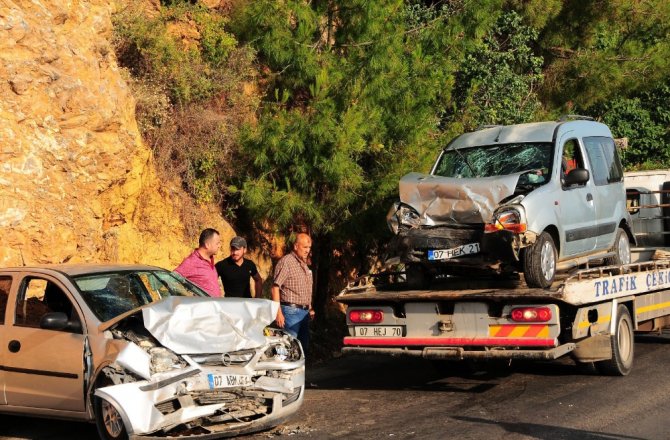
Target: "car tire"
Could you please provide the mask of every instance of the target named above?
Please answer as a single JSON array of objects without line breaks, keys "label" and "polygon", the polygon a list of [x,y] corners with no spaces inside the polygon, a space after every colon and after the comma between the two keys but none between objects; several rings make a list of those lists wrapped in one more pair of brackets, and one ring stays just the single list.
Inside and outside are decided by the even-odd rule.
[{"label": "car tire", "polygon": [[604,260],[605,265],[612,266],[618,266],[630,264],[631,258],[630,242],[627,234],[625,230],[621,228],[618,228],[616,238],[613,246],[611,250],[615,255]]},{"label": "car tire", "polygon": [[104,440],[128,440],[128,436],[125,425],[121,416],[112,403],[103,398],[97,396],[93,396],[94,402],[94,409],[96,426],[98,431],[99,437]]},{"label": "car tire", "polygon": [[628,308],[624,305],[620,304],[617,309],[615,333],[611,338],[611,343],[612,355],[611,359],[595,362],[596,369],[603,375],[618,376],[625,376],[631,371],[633,363],[634,353],[634,340],[633,323]]},{"label": "car tire", "polygon": [[541,233],[535,243],[526,249],[523,255],[523,270],[526,283],[529,287],[547,288],[553,283],[556,272],[557,258],[557,251],[553,239],[547,231]]}]

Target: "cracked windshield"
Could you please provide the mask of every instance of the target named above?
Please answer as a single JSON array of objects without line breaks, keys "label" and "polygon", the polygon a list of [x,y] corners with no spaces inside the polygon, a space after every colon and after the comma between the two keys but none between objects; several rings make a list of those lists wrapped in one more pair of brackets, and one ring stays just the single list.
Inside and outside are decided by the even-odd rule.
[{"label": "cracked windshield", "polygon": [[207,296],[202,290],[172,273],[161,271],[142,271],[140,272],[126,272],[108,273],[75,277],[75,282],[87,304],[98,318],[104,322],[133,309],[162,299],[171,296]]},{"label": "cracked windshield", "polygon": [[507,175],[525,172],[524,176],[527,184],[543,184],[549,180],[551,171],[553,148],[550,143],[524,143],[518,144],[494,145],[444,151],[435,168],[434,175],[457,178],[477,178]]}]

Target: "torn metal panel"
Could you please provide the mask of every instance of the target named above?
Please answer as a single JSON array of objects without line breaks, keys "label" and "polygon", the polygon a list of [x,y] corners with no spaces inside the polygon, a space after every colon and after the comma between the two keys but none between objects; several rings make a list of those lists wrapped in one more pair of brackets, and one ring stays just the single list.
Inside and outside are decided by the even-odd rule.
[{"label": "torn metal panel", "polygon": [[263,299],[255,299],[227,298],[223,299],[188,297],[171,297],[142,309],[145,328],[163,345],[178,354],[222,353],[259,347],[266,342],[263,329],[275,319],[279,307],[277,302]]},{"label": "torn metal panel", "polygon": [[459,223],[485,223],[491,220],[494,212],[501,200],[513,195],[521,173],[504,176],[499,176],[480,178],[450,178],[418,173],[409,173],[400,180],[400,201],[414,208],[419,214],[422,225],[430,226]]},{"label": "torn metal panel", "polygon": [[151,355],[135,344],[130,341],[128,344],[118,355],[115,362],[120,366],[133,373],[145,379],[149,379],[151,376]]}]

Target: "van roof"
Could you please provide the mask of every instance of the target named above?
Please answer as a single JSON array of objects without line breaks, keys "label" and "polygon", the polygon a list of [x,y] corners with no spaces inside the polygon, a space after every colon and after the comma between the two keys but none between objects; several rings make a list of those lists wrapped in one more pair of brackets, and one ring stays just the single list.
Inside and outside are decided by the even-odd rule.
[{"label": "van roof", "polygon": [[451,149],[458,149],[486,145],[543,142],[553,142],[559,129],[564,132],[585,130],[591,136],[601,136],[612,137],[611,133],[608,127],[604,124],[592,121],[578,120],[570,121],[558,121],[540,122],[501,126],[494,126],[463,134],[453,140],[446,148]]}]

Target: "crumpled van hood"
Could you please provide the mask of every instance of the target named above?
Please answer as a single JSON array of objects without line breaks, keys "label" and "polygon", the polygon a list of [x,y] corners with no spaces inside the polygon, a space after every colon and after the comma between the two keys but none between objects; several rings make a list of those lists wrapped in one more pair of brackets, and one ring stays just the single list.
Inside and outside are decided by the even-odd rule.
[{"label": "crumpled van hood", "polygon": [[186,297],[175,296],[132,310],[99,326],[101,331],[112,327],[132,315],[141,311],[145,328],[165,347],[178,354],[199,354],[222,353],[259,347],[266,342],[263,331],[265,327],[274,321],[279,307],[278,303],[263,299]]},{"label": "crumpled van hood", "polygon": [[419,213],[421,224],[429,226],[448,224],[485,223],[491,221],[494,211],[498,206],[501,200],[513,195],[521,173],[504,176],[498,176],[482,178],[451,178],[418,173],[409,173],[401,178],[399,183],[400,201],[412,207]]}]

